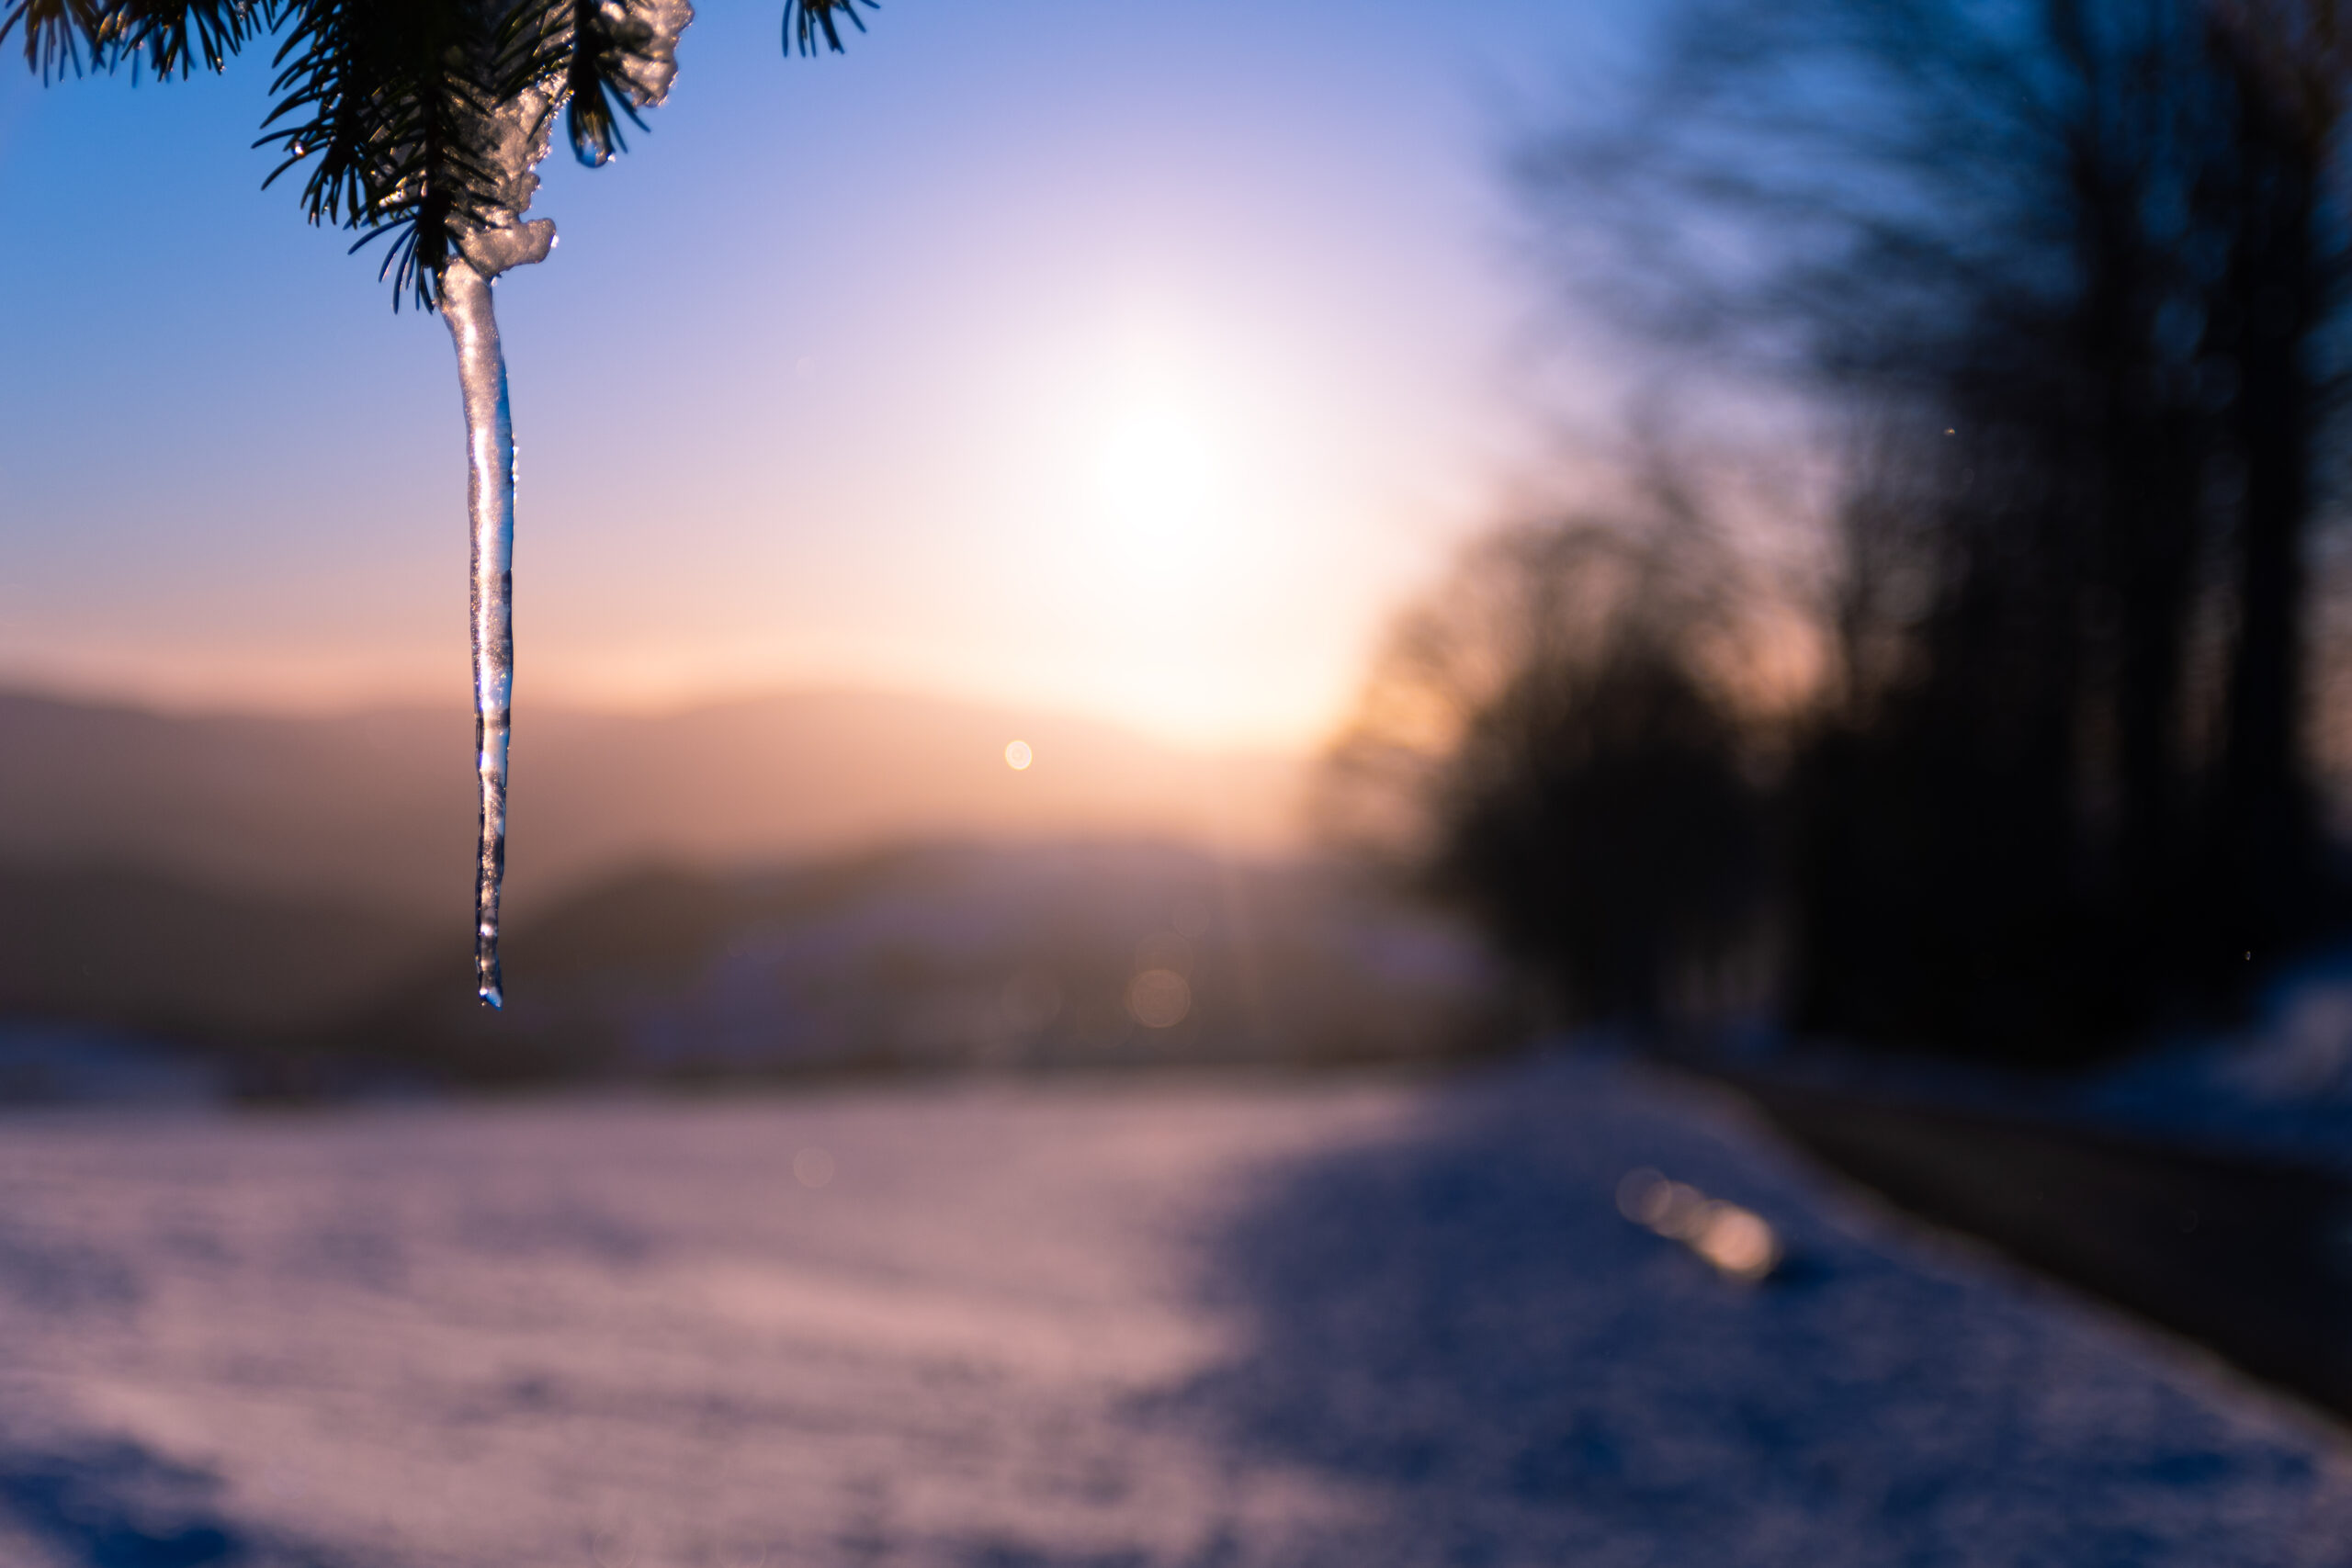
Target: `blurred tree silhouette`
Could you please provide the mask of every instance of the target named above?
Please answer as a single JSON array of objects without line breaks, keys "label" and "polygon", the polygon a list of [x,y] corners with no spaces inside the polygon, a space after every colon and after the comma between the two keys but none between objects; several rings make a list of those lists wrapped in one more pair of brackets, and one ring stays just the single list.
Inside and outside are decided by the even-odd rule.
[{"label": "blurred tree silhouette", "polygon": [[1696,1001],[1758,932],[1769,840],[1764,795],[1754,781],[1766,746],[1754,695],[1739,684],[1759,664],[1748,645],[1763,634],[1737,562],[1682,491],[1660,484],[1627,514],[1509,527],[1472,545],[1445,585],[1399,618],[1328,768],[1327,818],[1340,835],[1474,916],[1538,990],[1541,1006],[1556,1019],[1654,1023]]},{"label": "blurred tree silhouette", "polygon": [[2230,223],[2228,258],[2214,306],[2217,348],[2236,374],[2227,434],[2242,475],[2239,550],[2240,633],[2228,693],[2230,719],[2222,770],[2219,851],[2229,897],[2251,945],[2293,939],[2310,899],[2316,824],[2307,753],[2308,538],[2320,490],[2335,476],[2326,443],[2339,438],[2346,367],[2339,334],[2352,267],[2346,221],[2342,135],[2352,81],[2352,30],[2333,0],[2222,0],[2210,30],[2213,54],[2231,88],[2228,154],[2219,184]]},{"label": "blurred tree silhouette", "polygon": [[2308,549],[2335,437],[2346,242],[2338,137],[2347,53],[2324,0],[1776,0],[1691,6],[1625,124],[1558,135],[1531,149],[1522,172],[1576,288],[1661,343],[1691,345],[1816,400],[1847,433],[1835,575],[1821,611],[1838,657],[1793,771],[1794,1021],[1812,1029],[2051,1062],[2114,1048],[2168,1015],[2232,998],[2262,958],[2312,937],[2328,915],[2305,701]]}]

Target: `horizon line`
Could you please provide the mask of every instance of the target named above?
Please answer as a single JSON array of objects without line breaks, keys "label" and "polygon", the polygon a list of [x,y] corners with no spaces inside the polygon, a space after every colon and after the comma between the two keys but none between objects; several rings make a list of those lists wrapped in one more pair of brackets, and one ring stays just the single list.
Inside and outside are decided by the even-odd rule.
[{"label": "horizon line", "polygon": [[[576,716],[662,721],[787,700],[839,700],[934,705],[1023,722],[1071,725],[1120,733],[1160,750],[1191,754],[1306,761],[1324,750],[1335,725],[1315,739],[1285,743],[1267,739],[1208,740],[1166,734],[1155,728],[1071,706],[956,693],[934,687],[837,679],[685,690],[599,703],[570,694],[535,699],[517,694],[514,708]],[[392,715],[471,714],[467,692],[454,692],[446,701],[387,691],[333,698],[209,694],[184,697],[125,685],[59,680],[26,671],[0,669],[0,702],[18,700],[177,721],[261,720],[327,723]]]}]

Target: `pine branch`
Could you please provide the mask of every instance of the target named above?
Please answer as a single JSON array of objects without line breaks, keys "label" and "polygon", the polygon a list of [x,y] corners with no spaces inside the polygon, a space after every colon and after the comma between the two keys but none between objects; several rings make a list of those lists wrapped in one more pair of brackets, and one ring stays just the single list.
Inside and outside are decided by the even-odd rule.
[{"label": "pine branch", "polygon": [[270,0],[84,0],[99,6],[104,15],[105,49],[109,68],[127,58],[136,70],[142,62],[160,78],[192,75],[199,61],[206,70],[218,73],[244,43],[266,31],[273,19]]},{"label": "pine branch", "polygon": [[21,25],[27,65],[40,72],[45,83],[71,69],[78,76],[86,62],[92,70],[112,71],[128,60],[135,72],[144,65],[161,77],[191,75],[199,61],[208,71],[221,71],[229,58],[271,26],[275,0],[17,0],[0,18],[0,43]]},{"label": "pine branch", "polygon": [[494,28],[479,6],[460,0],[313,0],[300,8],[277,59],[278,100],[264,126],[289,121],[254,144],[279,146],[287,155],[265,181],[266,187],[299,164],[311,164],[300,197],[308,220],[362,230],[354,251],[382,239],[390,244],[379,276],[393,282],[396,310],[404,295],[426,310],[437,307],[439,274],[456,254],[460,232],[512,219],[507,181],[498,158],[499,114],[530,85],[517,80],[538,40],[534,30]]},{"label": "pine branch", "polygon": [[53,77],[62,77],[69,67],[77,77],[84,72],[84,51],[87,50],[92,66],[103,66],[105,14],[101,0],[16,0],[0,17],[0,44],[5,44],[14,30],[23,28],[23,51],[28,68],[39,71],[46,85]]},{"label": "pine branch", "polygon": [[634,83],[636,74],[654,65],[655,28],[639,12],[614,0],[572,0],[571,31],[563,75],[567,95],[566,131],[577,159],[585,165],[598,168],[628,147],[618,127],[621,116],[643,130]]},{"label": "pine branch", "polygon": [[842,52],[845,45],[838,24],[844,20],[862,33],[865,28],[858,8],[878,9],[878,0],[786,0],[784,16],[785,49],[790,54],[797,44],[798,52],[805,56],[816,53],[820,34],[825,47],[834,52]]},{"label": "pine branch", "polygon": [[[352,249],[388,243],[379,276],[393,282],[395,309],[407,298],[427,310],[437,309],[440,275],[469,233],[514,225],[528,202],[532,165],[543,151],[547,115],[564,106],[568,139],[581,163],[598,167],[627,148],[620,120],[645,129],[641,110],[662,101],[675,70],[675,39],[692,13],[686,0],[0,0],[0,45],[22,28],[26,62],[47,81],[71,69],[150,68],[161,78],[219,70],[249,41],[286,26],[274,62],[273,104],[255,145],[283,153],[263,183],[266,188],[300,165],[306,170],[299,198],[307,220],[360,231]],[[860,31],[877,0],[785,0],[786,51],[842,51],[842,22]]]}]

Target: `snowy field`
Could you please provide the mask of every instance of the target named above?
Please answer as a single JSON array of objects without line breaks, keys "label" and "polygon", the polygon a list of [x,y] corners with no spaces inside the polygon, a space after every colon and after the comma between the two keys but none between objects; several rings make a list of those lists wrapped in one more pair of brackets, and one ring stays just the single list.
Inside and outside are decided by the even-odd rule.
[{"label": "snowy field", "polygon": [[[572,1103],[225,1117],[98,1113],[0,1124],[0,1563],[90,1568],[934,1564],[2336,1564],[2352,1537],[2352,1451],[2325,1427],[2146,1334],[1829,1192],[1725,1105],[1619,1067],[1551,1063],[1463,1079],[1054,1085],[866,1091],[754,1103]],[[1786,1278],[1748,1288],[1616,1214],[1615,1183],[1646,1165],[1762,1211],[1793,1247]]]}]

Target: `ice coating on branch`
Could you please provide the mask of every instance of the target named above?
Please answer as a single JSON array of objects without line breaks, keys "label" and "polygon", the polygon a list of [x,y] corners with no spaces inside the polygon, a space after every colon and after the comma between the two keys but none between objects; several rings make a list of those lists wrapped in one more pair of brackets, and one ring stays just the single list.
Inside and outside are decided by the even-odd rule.
[{"label": "ice coating on branch", "polygon": [[606,0],[602,8],[607,16],[624,12],[628,22],[645,30],[627,72],[632,103],[638,108],[656,107],[665,100],[677,73],[675,49],[680,37],[695,15],[688,0],[634,0],[625,5],[616,0]]},{"label": "ice coating on branch", "polygon": [[540,219],[505,228],[472,231],[460,236],[459,249],[466,261],[483,277],[492,277],[514,266],[540,262],[550,253],[557,240],[553,220]]},{"label": "ice coating on branch", "polygon": [[459,251],[475,272],[487,280],[514,266],[544,261],[555,244],[555,225],[551,220],[523,220],[540,183],[537,169],[548,152],[555,104],[548,94],[536,87],[526,89],[505,104],[480,129],[478,144],[486,165],[495,173],[497,199],[481,224],[460,227],[457,238]]},{"label": "ice coating on branch", "polygon": [[572,94],[567,125],[574,153],[587,165],[600,168],[627,146],[616,115],[643,127],[639,111],[664,101],[675,76],[677,39],[694,17],[691,7],[678,0],[559,0],[555,18],[569,45],[567,89]]}]

